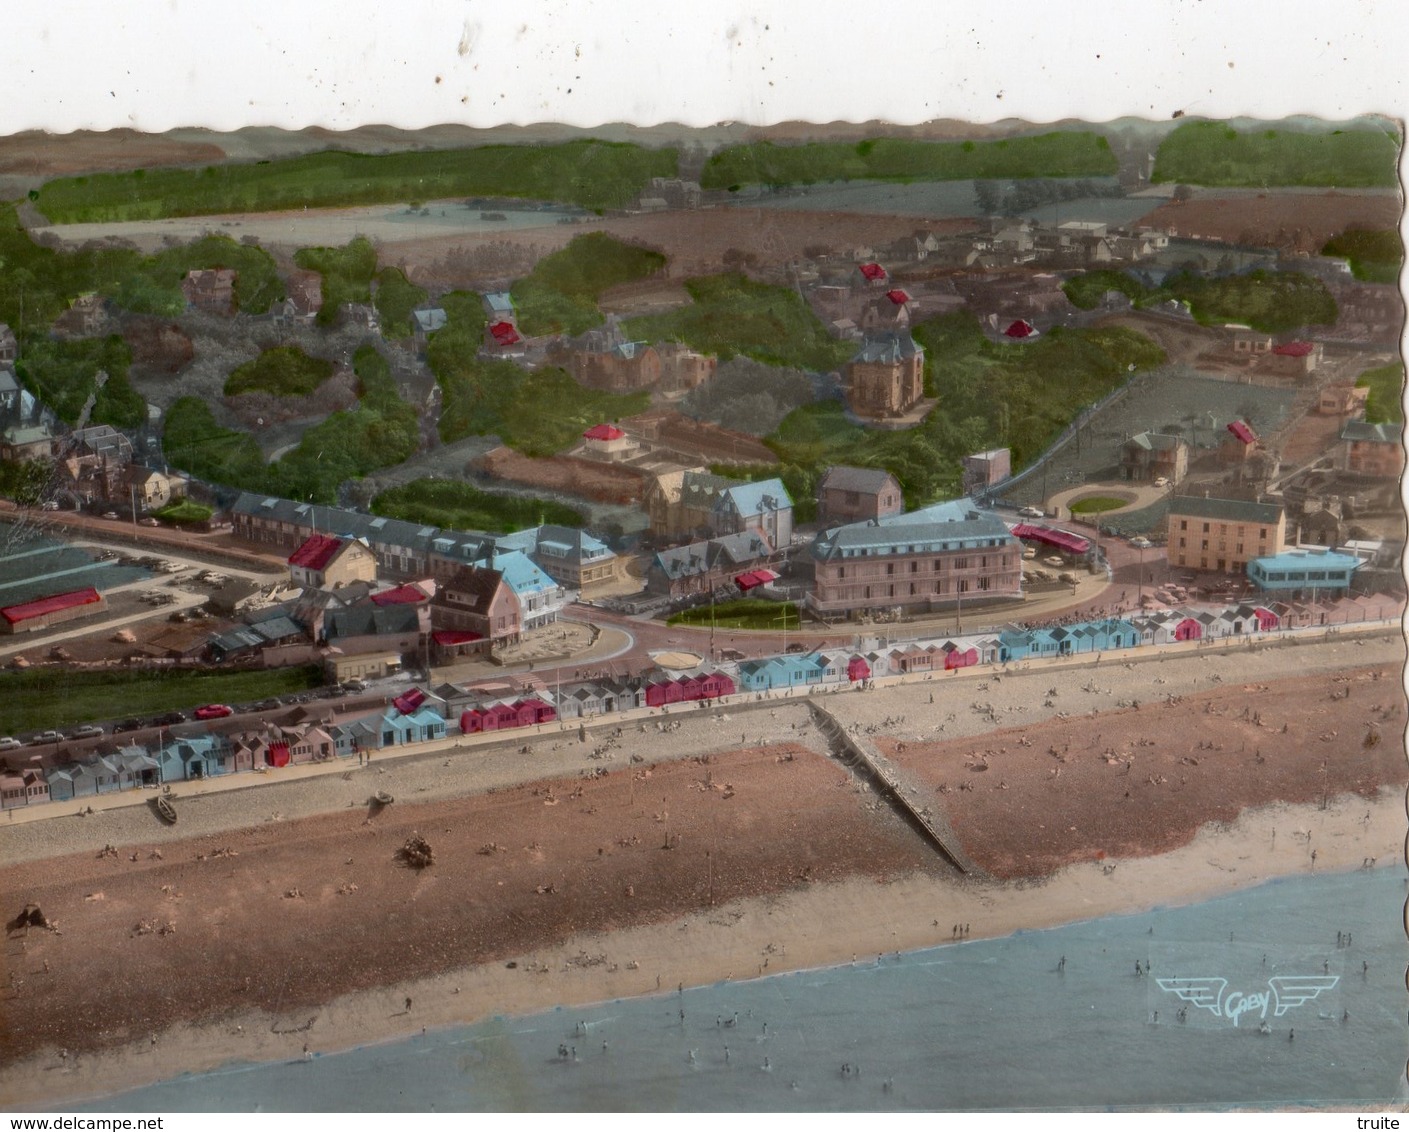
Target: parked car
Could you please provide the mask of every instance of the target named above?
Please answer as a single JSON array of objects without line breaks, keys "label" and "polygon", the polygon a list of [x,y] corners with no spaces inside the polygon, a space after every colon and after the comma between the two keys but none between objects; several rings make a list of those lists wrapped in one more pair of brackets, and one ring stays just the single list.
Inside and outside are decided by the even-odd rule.
[{"label": "parked car", "polygon": [[133,718],[125,720],[114,725],[113,730],[114,733],[120,733],[140,730],[143,726],[141,720]]},{"label": "parked car", "polygon": [[147,516],[139,520],[139,525],[149,527],[156,527],[160,525],[159,520],[151,516]]},{"label": "parked car", "polygon": [[58,743],[64,741],[65,737],[61,732],[53,730],[46,730],[34,736],[30,739],[30,745],[37,745],[51,743]]},{"label": "parked car", "polygon": [[57,511],[61,508],[57,501],[50,500],[44,502],[42,505],[42,510],[47,511]]},{"label": "parked car", "polygon": [[279,709],[282,705],[280,701],[276,698],[269,698],[252,705],[252,710],[259,711],[269,711]]},{"label": "parked car", "polygon": [[8,751],[17,749],[22,747],[22,744],[16,739],[12,737],[0,737],[0,751]]},{"label": "parked car", "polygon": [[1044,518],[1044,512],[1039,508],[1031,506],[1027,506],[1019,509],[1018,513],[1020,517],[1037,518]]},{"label": "parked car", "polygon": [[1157,477],[1153,482],[1155,487],[1159,488],[1163,488],[1167,486],[1169,481],[1166,477]]},{"label": "parked car", "polygon": [[1147,549],[1151,548],[1153,544],[1149,539],[1142,536],[1136,536],[1129,540],[1131,546],[1141,549]]},{"label": "parked car", "polygon": [[193,716],[198,720],[207,720],[227,717],[233,714],[233,709],[229,705],[219,704],[209,704],[196,708]]},{"label": "parked car", "polygon": [[184,713],[177,711],[173,711],[165,714],[154,719],[152,725],[155,726],[170,726],[188,721]]},{"label": "parked car", "polygon": [[86,724],[80,726],[70,733],[69,739],[99,738],[105,734],[104,730],[101,726],[93,724]]},{"label": "parked car", "polygon": [[101,517],[106,520],[117,520],[121,517],[115,512],[109,511],[103,513]]},{"label": "parked car", "polygon": [[366,683],[360,679],[355,679],[345,682],[342,686],[349,692],[358,693],[365,692],[367,688]]}]

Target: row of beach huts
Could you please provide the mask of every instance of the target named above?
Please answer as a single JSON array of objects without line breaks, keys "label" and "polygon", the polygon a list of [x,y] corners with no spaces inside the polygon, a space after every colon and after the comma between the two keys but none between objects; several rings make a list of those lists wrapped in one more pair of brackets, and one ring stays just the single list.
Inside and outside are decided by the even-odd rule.
[{"label": "row of beach huts", "polygon": [[380,751],[446,739],[451,719],[465,735],[518,731],[641,709],[667,709],[678,704],[714,705],[777,692],[832,690],[885,678],[951,672],[977,665],[994,665],[1190,642],[1256,638],[1303,628],[1384,621],[1401,616],[1402,605],[1392,598],[1354,597],[1323,606],[1243,604],[1215,610],[1169,610],[1042,627],[1015,626],[996,632],[889,643],[873,640],[854,648],[824,649],[701,666],[685,671],[654,668],[636,675],[610,676],[551,684],[534,675],[507,683],[407,690],[378,711],[352,718],[315,705],[297,709],[286,722],[263,722],[257,729],[165,736],[153,746],[130,745],[61,765],[45,766],[37,755],[27,766],[0,772],[0,809],[340,758],[370,760]]}]

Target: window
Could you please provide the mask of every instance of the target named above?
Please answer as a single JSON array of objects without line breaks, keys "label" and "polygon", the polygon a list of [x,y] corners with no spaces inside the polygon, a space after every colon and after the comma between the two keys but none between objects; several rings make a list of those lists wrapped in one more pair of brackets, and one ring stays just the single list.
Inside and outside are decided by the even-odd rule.
[{"label": "window", "polygon": [[1210,529],[1210,524],[1205,522],[1202,526],[1202,533],[1209,533]]},{"label": "window", "polygon": [[1201,560],[1201,568],[1207,569],[1208,565],[1208,559],[1204,556]]},{"label": "window", "polygon": [[1259,538],[1265,540],[1267,536],[1267,529],[1264,527],[1259,529]]},{"label": "window", "polygon": [[1186,539],[1181,537],[1178,541],[1178,546],[1183,549],[1186,545]]},{"label": "window", "polygon": [[978,589],[983,590],[988,590],[990,587],[990,576],[985,575],[978,578]]},{"label": "window", "polygon": [[1236,546],[1237,553],[1240,555],[1244,553],[1244,544],[1240,542]]},{"label": "window", "polygon": [[1188,526],[1187,520],[1181,520],[1179,529],[1182,531],[1187,530]]},{"label": "window", "polygon": [[957,583],[957,592],[962,593],[968,592],[969,587],[969,583],[967,579],[960,579]]},{"label": "window", "polygon": [[886,575],[894,575],[894,563],[886,563]]},{"label": "window", "polygon": [[1201,550],[1208,550],[1209,546],[1209,540],[1205,539],[1201,541]]},{"label": "window", "polygon": [[919,568],[918,562],[912,560],[910,564],[910,573],[917,573]]}]

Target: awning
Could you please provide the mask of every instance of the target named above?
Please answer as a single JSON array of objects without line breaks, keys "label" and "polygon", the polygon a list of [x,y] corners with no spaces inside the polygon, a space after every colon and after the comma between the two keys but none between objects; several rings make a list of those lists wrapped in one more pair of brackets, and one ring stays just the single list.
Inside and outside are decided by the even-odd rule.
[{"label": "awning", "polygon": [[1020,523],[1011,528],[1012,534],[1019,539],[1039,542],[1079,555],[1087,553],[1091,545],[1088,539],[1060,530]]},{"label": "awning", "polygon": [[779,575],[770,570],[764,569],[759,569],[741,574],[734,579],[736,585],[741,591],[746,593],[753,589],[775,581]]},{"label": "awning", "polygon": [[472,631],[438,630],[432,632],[432,638],[436,644],[444,646],[454,646],[478,641],[483,639],[483,635]]},{"label": "awning", "polygon": [[417,688],[412,688],[392,700],[393,704],[400,713],[406,715],[412,714],[416,710],[426,701],[426,695]]}]

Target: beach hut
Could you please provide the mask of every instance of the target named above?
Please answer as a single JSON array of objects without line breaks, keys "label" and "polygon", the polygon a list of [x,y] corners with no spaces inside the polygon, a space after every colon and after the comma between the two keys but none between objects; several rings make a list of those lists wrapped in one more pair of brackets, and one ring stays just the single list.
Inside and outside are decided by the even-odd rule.
[{"label": "beach hut", "polygon": [[1195,641],[1203,639],[1204,629],[1203,624],[1196,618],[1184,615],[1175,625],[1173,631],[1173,639],[1180,642]]},{"label": "beach hut", "polygon": [[852,683],[861,682],[871,678],[872,672],[871,667],[863,656],[853,655],[848,660],[846,672],[846,679]]}]

